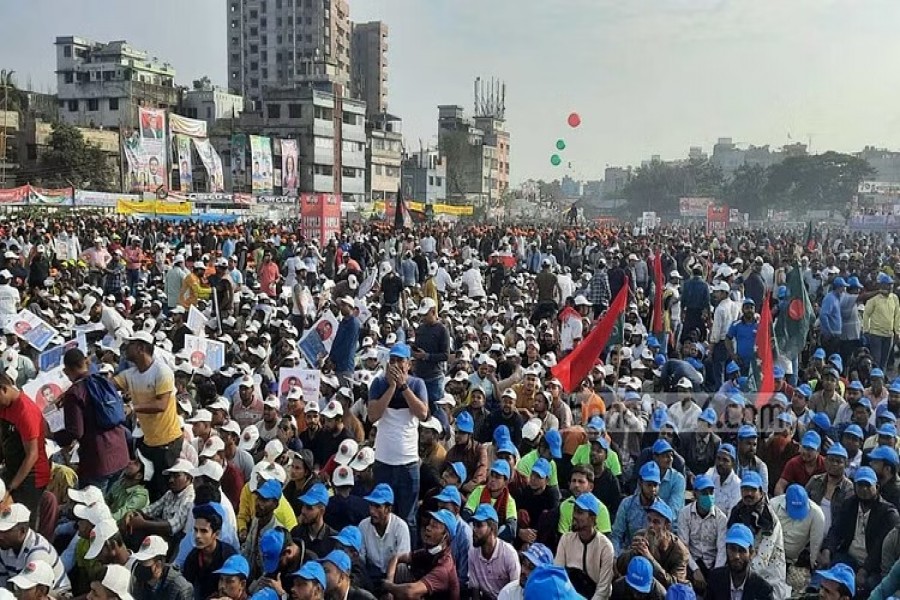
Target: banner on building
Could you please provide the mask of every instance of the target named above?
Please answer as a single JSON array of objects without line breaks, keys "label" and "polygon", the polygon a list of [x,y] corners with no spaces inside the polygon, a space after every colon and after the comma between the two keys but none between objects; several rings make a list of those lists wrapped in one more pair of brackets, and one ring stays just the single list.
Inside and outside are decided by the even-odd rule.
[{"label": "banner on building", "polygon": [[117,193],[96,192],[75,189],[74,202],[75,206],[94,207],[102,207],[115,208],[118,200],[121,199],[128,201],[133,201],[141,199],[138,195],[129,195]]},{"label": "banner on building", "polygon": [[29,189],[30,186],[25,185],[16,188],[4,189],[0,189],[0,204],[7,205],[23,205],[27,204]]},{"label": "banner on building", "polygon": [[256,197],[256,203],[259,205],[277,205],[281,206],[286,205],[296,205],[298,200],[297,196],[281,195],[283,196],[272,196],[265,195]]},{"label": "banner on building", "polygon": [[165,215],[187,217],[191,216],[192,212],[192,206],[190,202],[168,202],[161,200],[144,200],[132,201],[119,199],[116,205],[116,213],[124,215]]},{"label": "banner on building", "polygon": [[[457,217],[474,215],[474,207],[470,205],[431,204],[432,208],[435,215],[457,216]],[[373,210],[375,213],[384,214],[388,217],[393,217],[396,202],[388,202],[387,207],[383,201],[377,201],[373,203]],[[424,203],[405,200],[406,207],[412,212],[420,212],[424,214],[426,205]]]},{"label": "banner on building", "polygon": [[709,205],[707,208],[707,228],[706,226],[707,235],[710,235],[726,231],[727,229],[730,215],[728,206],[721,206]]},{"label": "banner on building", "polygon": [[900,182],[861,181],[858,185],[858,193],[867,194],[890,195],[900,195]]},{"label": "banner on building", "polygon": [[169,115],[169,124],[172,135],[181,134],[192,137],[203,138],[207,138],[207,124],[204,120],[193,119],[179,115],[173,113]]},{"label": "banner on building", "polygon": [[164,190],[168,187],[167,176],[166,143],[167,136],[165,127],[166,115],[165,110],[139,107],[139,129],[123,140],[123,147],[126,158],[126,181],[128,188],[134,191],[145,191],[156,192],[161,186]]},{"label": "banner on building", "polygon": [[254,195],[263,194],[271,194],[273,190],[272,155],[271,143],[270,138],[262,136],[249,136],[252,165],[252,191]]},{"label": "banner on building", "polygon": [[187,195],[187,199],[197,204],[222,205],[229,205],[233,203],[233,195],[225,193],[192,193]]},{"label": "banner on building", "polygon": [[194,138],[193,142],[202,163],[207,172],[209,184],[209,191],[213,193],[224,192],[224,177],[221,159],[213,146],[208,139],[200,139]]},{"label": "banner on building", "polygon": [[246,134],[239,133],[233,135],[231,139],[231,168],[232,190],[238,190],[245,191],[249,184],[247,166],[248,154],[248,139]]},{"label": "banner on building", "polygon": [[284,194],[289,195],[296,195],[299,185],[299,177],[298,173],[299,161],[299,152],[297,140],[291,139],[281,139],[282,178],[281,185]]},{"label": "banner on building", "polygon": [[679,213],[682,218],[703,218],[707,216],[707,208],[714,203],[716,199],[707,197],[683,197],[679,199]]},{"label": "banner on building", "polygon": [[68,206],[73,206],[74,202],[74,188],[51,189],[37,188],[29,186],[28,200],[28,204],[39,205]]},{"label": "banner on building", "polygon": [[181,134],[175,134],[175,142],[178,162],[179,184],[179,190],[182,192],[191,192],[193,184],[192,177],[192,171],[191,140],[188,136]]}]

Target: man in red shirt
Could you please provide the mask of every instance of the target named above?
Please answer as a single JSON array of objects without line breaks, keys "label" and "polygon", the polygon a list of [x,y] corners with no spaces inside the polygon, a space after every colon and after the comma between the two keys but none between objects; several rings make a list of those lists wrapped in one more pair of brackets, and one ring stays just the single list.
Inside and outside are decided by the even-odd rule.
[{"label": "man in red shirt", "polygon": [[813,431],[808,431],[801,439],[800,454],[787,461],[774,490],[775,495],[782,495],[790,484],[796,483],[804,487],[812,476],[824,473],[825,469],[824,457],[820,455],[821,439],[819,434]]},{"label": "man in red shirt", "polygon": [[387,571],[386,578],[382,583],[385,590],[397,597],[427,597],[437,600],[450,600],[460,597],[459,583],[450,548],[451,541],[457,526],[455,516],[445,509],[431,513],[422,535],[424,547],[407,554],[397,555],[390,560]]},{"label": "man in red shirt", "polygon": [[44,422],[42,413],[35,403],[18,388],[6,373],[0,373],[0,436],[5,468],[3,478],[7,491],[1,504],[6,507],[13,502],[25,505],[31,512],[31,527],[38,515],[38,507],[42,493],[50,480],[50,465],[45,451]]}]

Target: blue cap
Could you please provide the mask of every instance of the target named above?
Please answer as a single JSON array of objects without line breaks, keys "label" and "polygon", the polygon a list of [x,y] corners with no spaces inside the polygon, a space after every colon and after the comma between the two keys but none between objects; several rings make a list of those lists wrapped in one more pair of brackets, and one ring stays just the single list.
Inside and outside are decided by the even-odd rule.
[{"label": "blue cap", "polygon": [[456,534],[457,526],[457,521],[455,515],[448,510],[444,509],[441,509],[437,511],[430,511],[429,514],[433,519],[441,523],[447,531],[449,536],[452,537]]},{"label": "blue cap", "polygon": [[812,357],[814,359],[824,360],[826,356],[825,350],[822,348],[818,348],[813,352]]},{"label": "blue cap", "polygon": [[551,429],[545,433],[544,440],[549,448],[552,457],[556,459],[562,459],[562,438],[560,432],[556,429]]},{"label": "blue cap", "polygon": [[500,443],[497,447],[495,453],[499,455],[504,453],[516,456],[519,454],[517,449],[515,445],[511,441],[505,440]]},{"label": "blue cap", "polygon": [[652,504],[645,509],[646,512],[654,512],[660,515],[672,523],[674,522],[675,516],[670,506],[665,502],[657,498]]},{"label": "blue cap", "polygon": [[493,438],[495,445],[500,445],[502,442],[511,440],[511,434],[509,429],[507,425],[501,424],[495,430],[493,434]]},{"label": "blue cap", "polygon": [[586,428],[588,430],[601,431],[605,431],[605,421],[602,417],[594,416],[589,419]]},{"label": "blue cap", "polygon": [[747,297],[742,301],[742,306],[751,305],[751,306],[755,306],[755,302],[752,298],[748,297]]},{"label": "blue cap", "polygon": [[654,582],[653,567],[649,560],[642,556],[634,556],[628,564],[626,576],[626,582],[631,588],[640,593],[646,594],[651,590]]},{"label": "blue cap", "polygon": [[666,408],[662,407],[658,407],[652,411],[649,426],[650,431],[659,431],[665,424],[668,419],[668,413]]},{"label": "blue cap", "polygon": [[737,393],[732,393],[727,395],[727,403],[736,405],[742,408],[746,406],[746,400],[741,394]]},{"label": "blue cap", "polygon": [[819,450],[821,446],[821,438],[817,432],[813,431],[807,431],[801,439],[801,447],[803,447],[815,450]]},{"label": "blue cap", "polygon": [[543,565],[552,565],[554,561],[554,554],[547,546],[541,543],[533,543],[525,550],[521,554],[531,562],[535,567]]},{"label": "blue cap", "polygon": [[883,436],[897,437],[897,431],[896,426],[892,423],[885,423],[878,428],[877,433],[878,435]]},{"label": "blue cap", "polygon": [[693,483],[693,489],[696,491],[707,489],[714,489],[715,485],[711,477],[704,475],[696,476]]},{"label": "blue cap", "polygon": [[455,420],[455,426],[458,431],[465,433],[472,434],[474,431],[474,419],[468,411],[463,411],[458,414]]},{"label": "blue cap", "polygon": [[821,429],[826,430],[831,429],[831,423],[830,419],[826,413],[822,412],[818,412],[813,415],[811,422],[815,425]]},{"label": "blue cap", "polygon": [[651,461],[642,465],[639,471],[640,480],[646,482],[651,482],[659,484],[661,480],[659,467],[656,463]]},{"label": "blue cap", "polygon": [[443,502],[452,503],[458,506],[462,506],[462,499],[459,490],[454,486],[450,486],[448,485],[443,488],[439,494],[435,496],[434,500],[438,502]]},{"label": "blue cap", "polygon": [[685,360],[696,370],[699,371],[703,369],[703,365],[701,361],[695,357],[689,357]]},{"label": "blue cap", "polygon": [[320,483],[317,483],[310,487],[306,494],[299,497],[298,501],[303,504],[310,506],[322,505],[327,507],[329,499],[328,491],[324,484]]},{"label": "blue cap", "polygon": [[783,379],[785,376],[785,372],[783,368],[779,366],[775,366],[773,369],[773,377],[776,379]]},{"label": "blue cap", "polygon": [[826,456],[838,456],[846,459],[850,458],[845,448],[840,444],[832,444],[826,453]]},{"label": "blue cap", "polygon": [[664,354],[658,353],[654,358],[654,362],[655,366],[660,367],[661,367],[666,364],[667,360],[666,356]]},{"label": "blue cap", "polygon": [[857,400],[856,404],[862,406],[866,408],[871,412],[872,410],[872,405],[870,399],[865,397],[863,397],[858,400]]},{"label": "blue cap", "polygon": [[351,572],[352,566],[352,562],[348,554],[342,550],[333,550],[323,558],[318,560],[320,563],[329,562],[336,566],[341,571],[348,574]]},{"label": "blue cap", "polygon": [[851,435],[861,440],[864,439],[863,432],[859,425],[851,424],[846,427],[842,433],[842,435]]},{"label": "blue cap", "polygon": [[785,502],[785,508],[788,515],[791,519],[798,521],[804,520],[809,515],[809,497],[804,487],[798,484],[792,484],[787,487]]},{"label": "blue cap", "polygon": [[281,598],[276,591],[269,587],[261,588],[250,596],[250,600],[281,600]]},{"label": "blue cap", "polygon": [[465,466],[462,462],[454,462],[449,465],[452,469],[461,482],[465,482],[467,478],[467,470]]},{"label": "blue cap", "polygon": [[493,473],[504,476],[507,479],[509,479],[511,474],[510,471],[510,467],[508,462],[504,460],[495,460],[492,465],[490,471]]},{"label": "blue cap", "polygon": [[778,414],[777,418],[778,420],[792,425],[796,423],[797,420],[793,413],[789,411],[785,411]]},{"label": "blue cap", "polygon": [[843,287],[845,288],[847,287],[847,283],[843,278],[839,276],[834,279],[832,283],[832,287],[835,288]]},{"label": "blue cap", "polygon": [[285,533],[283,529],[279,528],[267,530],[260,538],[259,543],[259,548],[262,559],[263,573],[268,574],[278,571],[281,555],[284,549]]},{"label": "blue cap", "polygon": [[652,447],[652,454],[657,455],[672,452],[674,453],[674,450],[670,443],[666,440],[661,438],[655,441]]},{"label": "blue cap", "polygon": [[381,483],[376,485],[370,494],[364,497],[365,500],[370,503],[376,505],[394,505],[394,494],[392,488],[387,484]]},{"label": "blue cap", "polygon": [[327,586],[325,573],[321,564],[316,561],[307,561],[296,571],[292,575],[309,581],[313,581],[319,584],[324,590]]},{"label": "blue cap", "polygon": [[239,554],[235,554],[226,559],[221,568],[213,572],[214,573],[220,575],[232,576],[239,575],[249,579],[250,569],[247,559]]},{"label": "blue cap", "polygon": [[575,499],[575,507],[579,509],[595,515],[599,514],[600,508],[600,501],[591,493],[583,493]]},{"label": "blue cap", "polygon": [[725,453],[731,457],[732,462],[736,462],[736,451],[733,445],[728,443],[723,443],[719,445],[717,450],[717,454]]},{"label": "blue cap", "polygon": [[624,397],[624,401],[640,401],[641,397],[639,393],[635,391],[630,390],[625,392]]},{"label": "blue cap", "polygon": [[900,465],[900,459],[896,450],[888,446],[878,446],[869,453],[869,460],[873,461],[877,460],[886,462],[896,467],[896,466]]},{"label": "blue cap", "polygon": [[551,466],[549,462],[543,458],[539,458],[535,463],[532,468],[531,473],[535,474],[541,478],[547,478],[550,474],[551,470]]},{"label": "blue cap", "polygon": [[783,285],[782,285],[778,287],[777,293],[777,297],[779,300],[784,299],[786,298],[788,294],[788,290],[787,286]]},{"label": "blue cap", "polygon": [[730,526],[727,531],[725,539],[725,543],[735,545],[745,549],[749,549],[753,547],[754,541],[754,536],[751,530],[744,524],[737,523]]},{"label": "blue cap", "polygon": [[852,380],[847,387],[849,389],[855,390],[857,391],[864,392],[865,388],[861,382],[857,380]]},{"label": "blue cap", "polygon": [[392,346],[389,352],[389,357],[395,357],[405,359],[410,359],[412,355],[410,347],[406,344],[401,342],[402,343],[397,343]]},{"label": "blue cap", "polygon": [[610,446],[609,441],[605,437],[601,435],[591,442],[592,444],[595,443],[600,445],[603,449],[608,451]]},{"label": "blue cap", "polygon": [[883,272],[878,274],[877,279],[877,283],[880,285],[890,285],[894,283],[893,278]]},{"label": "blue cap", "polygon": [[730,375],[736,373],[740,373],[740,368],[735,361],[728,361],[726,368],[726,374]]},{"label": "blue cap", "polygon": [[896,421],[896,417],[890,410],[886,403],[879,403],[875,410],[876,419],[885,418],[892,422]]},{"label": "blue cap", "polygon": [[646,343],[648,348],[654,349],[655,348],[660,348],[661,344],[655,336],[649,335]]},{"label": "blue cap", "polygon": [[740,488],[753,488],[763,490],[763,482],[760,474],[755,471],[746,471],[742,473]]},{"label": "blue cap", "polygon": [[493,521],[499,524],[499,517],[494,507],[489,504],[483,503],[478,506],[471,519],[471,520],[480,522]]},{"label": "blue cap", "polygon": [[281,497],[283,489],[281,483],[275,479],[270,479],[257,487],[256,493],[262,498],[270,500],[274,500]]},{"label": "blue cap", "polygon": [[843,563],[837,563],[827,570],[821,570],[815,571],[813,581],[820,581],[824,579],[832,581],[846,588],[853,598],[856,590],[855,583],[856,585],[854,570],[849,566]]},{"label": "blue cap", "polygon": [[666,592],[665,600],[696,600],[696,595],[690,584],[678,583],[669,587]]},{"label": "blue cap", "polygon": [[795,392],[799,393],[806,398],[809,399],[812,394],[812,389],[808,384],[804,383],[795,388]]},{"label": "blue cap", "polygon": [[854,483],[866,483],[872,485],[877,485],[877,478],[874,471],[871,467],[863,466],[865,467],[859,467],[856,472],[854,478]]},{"label": "blue cap", "polygon": [[852,288],[861,288],[863,287],[858,277],[854,275],[849,278],[847,282],[847,287]]},{"label": "blue cap", "polygon": [[888,388],[889,393],[900,393],[900,381],[894,380],[896,381],[892,382]]},{"label": "blue cap", "polygon": [[871,370],[870,375],[870,379],[876,377],[884,379],[885,376],[883,370],[877,367]]},{"label": "blue cap", "polygon": [[737,437],[738,435],[738,439],[750,439],[759,437],[756,428],[751,425],[742,425],[738,430]]},{"label": "blue cap", "polygon": [[714,409],[710,408],[705,408],[702,412],[698,418],[698,419],[706,422],[711,425],[716,425],[717,417]]},{"label": "blue cap", "polygon": [[564,567],[549,565],[540,565],[534,569],[528,578],[524,587],[523,596],[524,600],[544,600],[551,598],[562,600],[583,600],[582,596],[578,594],[571,582]]},{"label": "blue cap", "polygon": [[362,547],[362,535],[358,527],[350,525],[340,530],[340,532],[331,538],[343,546],[355,549],[359,552]]},{"label": "blue cap", "polygon": [[841,356],[837,354],[833,354],[828,357],[828,362],[834,366],[840,373],[843,369],[843,364]]}]

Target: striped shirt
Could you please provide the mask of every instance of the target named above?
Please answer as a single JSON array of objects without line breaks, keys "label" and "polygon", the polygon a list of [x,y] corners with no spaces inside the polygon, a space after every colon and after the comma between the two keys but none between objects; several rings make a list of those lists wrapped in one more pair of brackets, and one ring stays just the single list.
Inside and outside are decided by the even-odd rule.
[{"label": "striped shirt", "polygon": [[37,561],[46,562],[53,570],[56,580],[52,592],[70,591],[71,585],[62,562],[56,550],[44,537],[33,530],[29,529],[22,545],[18,552],[12,549],[6,549],[0,550],[0,586],[6,587],[9,580],[23,571],[29,563]]}]

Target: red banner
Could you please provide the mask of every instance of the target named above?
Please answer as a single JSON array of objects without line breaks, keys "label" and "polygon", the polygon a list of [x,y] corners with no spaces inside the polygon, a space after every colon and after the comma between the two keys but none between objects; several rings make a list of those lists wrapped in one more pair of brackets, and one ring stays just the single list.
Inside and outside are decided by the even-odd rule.
[{"label": "red banner", "polygon": [[0,204],[19,205],[26,205],[30,186],[26,185],[15,188],[5,189],[0,189]]},{"label": "red banner", "polygon": [[756,404],[758,408],[765,405],[774,392],[774,371],[772,341],[772,319],[769,294],[766,294],[762,305],[756,339],[757,352],[760,358],[761,379]]},{"label": "red banner", "polygon": [[727,205],[719,206],[711,205],[707,207],[707,235],[711,235],[717,233],[726,231],[729,223],[729,209]]},{"label": "red banner", "polygon": [[301,219],[303,235],[308,239],[316,239],[323,246],[331,239],[339,235],[341,226],[341,195],[321,193],[302,193],[299,198]]}]

